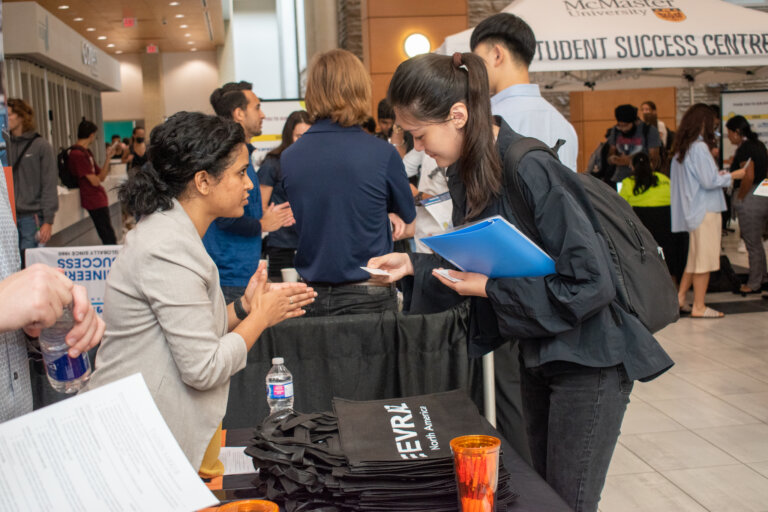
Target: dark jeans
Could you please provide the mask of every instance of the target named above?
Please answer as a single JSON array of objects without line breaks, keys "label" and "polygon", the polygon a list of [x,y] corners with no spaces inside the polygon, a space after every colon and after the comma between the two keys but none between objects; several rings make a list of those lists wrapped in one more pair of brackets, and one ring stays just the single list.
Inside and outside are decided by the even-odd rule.
[{"label": "dark jeans", "polygon": [[246,288],[241,287],[227,286],[221,286],[224,296],[226,305],[234,302],[238,298],[242,297]]},{"label": "dark jeans", "polygon": [[619,435],[622,421],[633,385],[622,365],[606,368],[592,368],[566,364],[567,370],[550,375],[541,367],[522,370],[521,388],[530,449],[534,468],[576,512],[596,512],[598,504],[611,458]]},{"label": "dark jeans", "polygon": [[28,215],[17,214],[17,227],[19,239],[19,245],[21,260],[21,265],[23,269],[25,266],[25,249],[34,248],[38,247],[38,243],[36,239],[36,234],[38,230],[38,223],[34,214]]},{"label": "dark jeans", "polygon": [[294,268],[295,249],[275,247],[267,247],[266,252],[268,260],[268,277],[270,281],[277,282],[282,282],[282,275],[281,270],[284,268]]},{"label": "dark jeans", "polygon": [[103,207],[93,210],[87,210],[91,217],[99,237],[104,245],[115,245],[117,242],[116,236],[110,220],[110,211],[108,207]]},{"label": "dark jeans", "polygon": [[386,286],[374,286],[359,284],[336,285],[332,286],[315,283],[308,284],[318,293],[315,302],[305,307],[306,316],[328,316],[371,313],[388,311],[397,312],[397,293],[394,285]]}]

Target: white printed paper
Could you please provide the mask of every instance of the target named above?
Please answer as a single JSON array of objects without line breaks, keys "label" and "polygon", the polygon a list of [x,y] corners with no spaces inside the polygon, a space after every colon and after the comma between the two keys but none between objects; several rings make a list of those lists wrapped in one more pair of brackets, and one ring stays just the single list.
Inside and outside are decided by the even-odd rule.
[{"label": "white printed paper", "polygon": [[758,186],[754,191],[754,195],[766,197],[768,197],[768,179],[764,179]]},{"label": "white printed paper", "polygon": [[225,470],[225,475],[230,475],[256,473],[257,471],[254,466],[253,459],[244,453],[245,447],[222,447],[219,456],[219,460],[223,463]]},{"label": "white printed paper", "polygon": [[434,219],[443,231],[453,228],[452,219],[453,204],[449,193],[445,193],[423,202],[423,205],[426,210]]},{"label": "white printed paper", "polygon": [[142,511],[188,512],[217,504],[217,500],[202,482],[176,442],[157,408],[141,375],[136,374],[129,377],[44,408],[0,425],[0,510],[27,511],[55,510],[60,512],[107,511],[115,512]]}]

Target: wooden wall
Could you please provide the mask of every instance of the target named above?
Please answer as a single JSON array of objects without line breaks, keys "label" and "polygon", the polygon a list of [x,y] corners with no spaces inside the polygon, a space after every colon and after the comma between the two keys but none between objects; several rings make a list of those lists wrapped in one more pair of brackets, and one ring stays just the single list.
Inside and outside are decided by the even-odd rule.
[{"label": "wooden wall", "polygon": [[402,45],[407,37],[414,33],[421,33],[430,40],[432,52],[439,47],[447,36],[459,32],[468,28],[467,0],[363,0],[361,6],[364,63],[371,74],[373,83],[372,114],[376,118],[376,107],[379,101],[385,97],[390,80],[397,66],[407,58]]},{"label": "wooden wall", "polygon": [[599,91],[575,92],[570,92],[570,107],[571,121],[579,137],[579,149],[578,168],[580,172],[584,171],[590,156],[600,142],[605,141],[605,131],[615,125],[614,108],[622,104],[631,104],[639,108],[641,103],[648,100],[652,101],[656,104],[658,117],[672,130],[676,130],[676,88],[635,89]]}]

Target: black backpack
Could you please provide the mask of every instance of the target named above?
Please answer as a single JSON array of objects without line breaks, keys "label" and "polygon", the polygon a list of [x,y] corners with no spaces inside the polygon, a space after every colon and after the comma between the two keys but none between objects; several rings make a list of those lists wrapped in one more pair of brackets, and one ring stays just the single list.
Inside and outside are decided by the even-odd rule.
[{"label": "black backpack", "polygon": [[58,174],[61,181],[64,186],[70,189],[79,188],[78,178],[71,173],[69,169],[68,160],[70,151],[74,148],[71,145],[70,147],[61,149],[57,157]]},{"label": "black backpack", "polygon": [[[617,295],[616,300],[621,307],[638,318],[650,332],[656,332],[679,318],[679,306],[675,289],[664,259],[663,252],[653,237],[625,200],[612,188],[593,176],[579,173],[578,178],[599,220],[593,227],[606,241],[614,268]],[[511,173],[504,178],[510,206],[523,231],[531,238],[540,244],[541,238],[534,222],[533,213],[520,189],[518,168],[525,155],[533,151],[545,151],[557,160],[557,153],[537,139],[525,137],[512,142],[505,155],[505,162],[514,162]]]}]

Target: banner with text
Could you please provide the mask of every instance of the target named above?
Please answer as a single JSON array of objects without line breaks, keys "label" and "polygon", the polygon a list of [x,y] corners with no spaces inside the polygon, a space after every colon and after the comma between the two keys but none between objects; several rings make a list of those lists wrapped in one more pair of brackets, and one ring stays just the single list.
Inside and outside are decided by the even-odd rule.
[{"label": "banner with text", "polygon": [[[536,37],[537,47],[530,70],[534,72],[642,68],[663,68],[733,66],[762,66],[768,58],[768,14],[717,0],[516,0],[503,10],[521,17],[530,25]],[[457,51],[469,51],[469,40],[472,29],[445,38],[443,53],[450,55]]]},{"label": "banner with text", "polygon": [[96,312],[101,315],[103,311],[106,280],[122,246],[114,245],[112,246],[98,246],[43,248],[27,249],[26,254],[26,265],[29,266],[36,263],[41,263],[53,267],[62,269],[67,277],[77,284],[85,287],[88,293],[89,298]]}]

